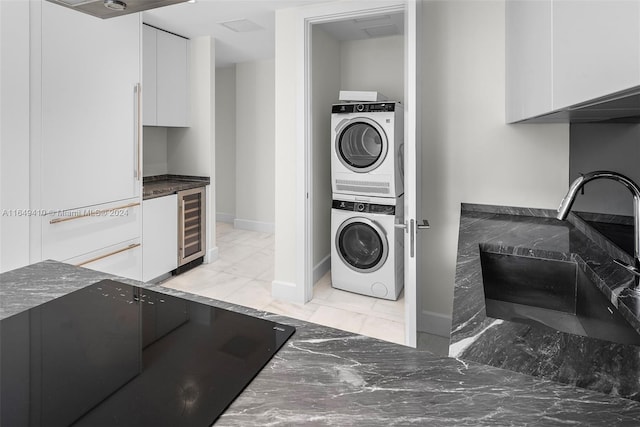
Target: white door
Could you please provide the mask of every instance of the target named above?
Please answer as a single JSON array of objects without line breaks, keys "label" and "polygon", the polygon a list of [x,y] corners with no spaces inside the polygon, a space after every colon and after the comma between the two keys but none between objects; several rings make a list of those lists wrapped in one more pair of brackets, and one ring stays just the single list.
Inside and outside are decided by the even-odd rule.
[{"label": "white door", "polygon": [[412,347],[417,345],[417,314],[420,309],[418,294],[418,263],[420,259],[419,242],[422,230],[427,227],[420,221],[421,193],[421,172],[419,159],[421,159],[420,118],[420,96],[421,90],[418,79],[420,62],[418,44],[420,40],[420,8],[421,2],[411,0],[406,2],[405,17],[405,134],[404,178],[405,248],[404,258],[405,262],[405,344]]}]

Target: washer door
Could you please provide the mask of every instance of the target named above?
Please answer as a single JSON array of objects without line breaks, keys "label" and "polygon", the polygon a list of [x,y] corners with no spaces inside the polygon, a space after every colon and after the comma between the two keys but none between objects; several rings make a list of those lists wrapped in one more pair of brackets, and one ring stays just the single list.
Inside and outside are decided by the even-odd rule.
[{"label": "washer door", "polygon": [[350,120],[338,127],[336,134],[335,149],[338,157],[345,167],[355,172],[365,173],[375,169],[383,162],[387,154],[388,148],[388,143],[386,135],[384,131],[379,124],[372,120],[363,117],[359,117]]},{"label": "washer door", "polygon": [[389,245],[385,234],[381,228],[374,222],[365,218],[355,217],[347,220],[341,224],[336,233],[335,242],[338,254],[344,263],[352,269],[358,272],[368,273],[376,271],[384,265],[388,255]]}]

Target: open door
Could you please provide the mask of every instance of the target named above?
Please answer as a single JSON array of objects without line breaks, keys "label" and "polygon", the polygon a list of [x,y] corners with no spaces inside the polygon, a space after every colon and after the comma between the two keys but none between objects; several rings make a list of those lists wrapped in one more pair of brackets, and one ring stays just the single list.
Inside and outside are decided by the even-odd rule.
[{"label": "open door", "polygon": [[418,263],[420,259],[420,246],[419,241],[422,231],[429,227],[427,222],[420,220],[421,194],[421,147],[420,110],[421,88],[418,80],[420,63],[419,56],[421,1],[408,0],[406,4],[405,15],[405,82],[404,175],[404,205],[405,219],[404,224],[396,225],[405,230],[404,258],[405,268],[405,344],[412,347],[416,347],[417,341],[417,315],[420,301],[419,294]]}]

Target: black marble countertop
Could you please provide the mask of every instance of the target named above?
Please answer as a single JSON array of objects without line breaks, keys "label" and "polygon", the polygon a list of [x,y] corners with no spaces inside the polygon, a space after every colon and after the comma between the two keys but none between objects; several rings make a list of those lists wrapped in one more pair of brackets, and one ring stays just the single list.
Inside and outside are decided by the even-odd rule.
[{"label": "black marble countertop", "polygon": [[179,191],[205,186],[210,184],[210,177],[205,177],[178,175],[168,175],[162,175],[146,177],[143,178],[143,200],[175,194]]},{"label": "black marble countertop", "polygon": [[339,330],[173,290],[157,285],[147,285],[53,261],[45,261],[0,275],[0,318],[6,317],[106,278],[152,288],[158,291],[215,306],[296,326],[295,334],[217,421],[216,426],[251,426],[344,425],[373,426],[406,425],[458,426],[535,425],[638,425],[640,421],[640,402],[614,397],[464,360],[435,356],[431,353]]},{"label": "black marble countertop", "polygon": [[607,240],[572,212],[568,221],[556,220],[556,211],[464,204],[462,207],[455,284],[450,356],[512,370],[640,401],[640,347],[585,337],[486,316],[480,249],[500,254],[511,254],[535,258],[573,261],[582,266],[591,280],[635,330],[640,332],[640,296],[630,288],[634,280],[633,275],[613,262],[613,258],[620,258],[630,263],[633,259]]}]

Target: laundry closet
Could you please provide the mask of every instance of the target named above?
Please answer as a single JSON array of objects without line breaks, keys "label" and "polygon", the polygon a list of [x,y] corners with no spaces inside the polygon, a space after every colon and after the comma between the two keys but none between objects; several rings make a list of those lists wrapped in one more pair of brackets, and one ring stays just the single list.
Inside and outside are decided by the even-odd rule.
[{"label": "laundry closet", "polygon": [[[373,91],[381,93],[391,102],[396,101],[404,105],[404,89],[405,71],[403,13],[396,13],[312,25],[311,80],[311,95],[312,137],[311,170],[313,214],[313,279],[314,283],[327,274],[331,267],[332,248],[335,256],[335,244],[331,222],[333,197],[331,167],[333,146],[332,123],[332,105],[339,103],[339,91]],[[376,202],[384,200],[373,196]]]}]

